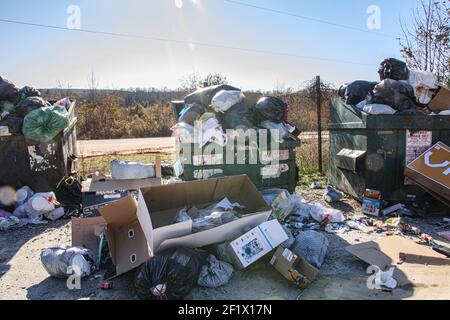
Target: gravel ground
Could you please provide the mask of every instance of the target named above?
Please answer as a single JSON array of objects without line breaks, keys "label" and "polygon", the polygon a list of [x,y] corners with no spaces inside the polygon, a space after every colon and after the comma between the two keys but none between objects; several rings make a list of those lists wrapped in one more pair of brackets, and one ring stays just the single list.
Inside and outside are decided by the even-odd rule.
[{"label": "gravel ground", "polygon": [[[388,292],[368,290],[366,286],[366,264],[344,250],[346,246],[373,240],[385,235],[367,234],[354,230],[341,235],[324,233],[328,238],[330,243],[327,256],[320,275],[312,285],[305,290],[300,290],[291,284],[269,265],[270,256],[265,257],[247,269],[236,272],[228,284],[218,289],[195,288],[187,298],[192,299],[222,299],[226,300],[237,299],[285,299],[289,300],[302,299],[392,299],[417,298],[450,299],[449,291],[443,293],[432,288],[403,290],[397,289],[390,293]],[[65,280],[50,278],[40,263],[39,257],[41,249],[60,243],[71,244],[71,228],[69,220],[62,220],[42,225],[25,226],[19,229],[0,233],[0,299],[60,300],[87,299],[137,299],[133,287],[133,271],[112,281],[113,290],[99,290],[102,272],[82,280],[81,290],[67,290]],[[347,197],[333,206],[344,211],[348,219],[360,215],[360,204],[354,200]],[[310,202],[323,202],[321,196],[324,190],[312,190],[304,186],[296,191],[301,194]],[[409,220],[411,224],[417,226],[424,232],[436,236],[428,218]],[[437,216],[435,220],[443,218]]]}]

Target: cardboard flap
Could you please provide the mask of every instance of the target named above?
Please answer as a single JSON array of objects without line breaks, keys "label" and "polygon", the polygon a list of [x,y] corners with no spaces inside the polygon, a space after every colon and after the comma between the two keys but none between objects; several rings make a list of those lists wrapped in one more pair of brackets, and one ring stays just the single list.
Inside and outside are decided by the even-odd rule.
[{"label": "cardboard flap", "polygon": [[83,182],[82,183],[82,192],[96,192],[119,191],[138,190],[138,189],[155,185],[161,185],[161,178],[149,178],[147,179],[139,179],[117,180],[106,179],[104,180],[97,180],[89,179]]},{"label": "cardboard flap", "polygon": [[137,204],[132,196],[129,196],[112,203],[99,209],[99,211],[109,226],[116,228],[120,228],[122,226],[130,224],[136,220]]}]

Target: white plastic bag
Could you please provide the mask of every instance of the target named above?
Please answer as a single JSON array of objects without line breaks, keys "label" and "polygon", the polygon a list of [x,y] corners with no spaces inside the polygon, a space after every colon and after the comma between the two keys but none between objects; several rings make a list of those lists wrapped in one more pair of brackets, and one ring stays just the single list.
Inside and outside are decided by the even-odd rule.
[{"label": "white plastic bag", "polygon": [[234,269],[232,265],[226,262],[218,260],[214,255],[209,255],[207,259],[208,263],[201,268],[199,275],[198,281],[198,285],[205,287],[212,288],[216,288],[224,285],[228,283],[232,276]]},{"label": "white plastic bag", "polygon": [[437,77],[434,73],[430,72],[423,71],[417,70],[410,70],[410,73],[408,81],[409,83],[414,89],[415,96],[417,101],[422,104],[427,104],[431,101],[433,94],[431,90],[438,88],[438,81]]},{"label": "white plastic bag", "polygon": [[367,104],[362,107],[362,111],[369,114],[376,115],[388,114],[389,115],[394,114],[397,112],[393,108],[387,105],[379,104]]},{"label": "white plastic bag", "polygon": [[151,178],[155,177],[155,164],[147,164],[129,161],[123,161],[113,160],[110,164],[111,177],[115,180],[140,179],[144,179]]},{"label": "white plastic bag", "polygon": [[209,118],[206,122],[202,123],[198,133],[197,141],[200,147],[200,148],[210,142],[213,142],[221,146],[225,146],[227,142],[227,136],[223,131],[222,127],[216,118]]},{"label": "white plastic bag", "polygon": [[220,112],[224,113],[225,112],[233,106],[240,102],[245,98],[244,94],[240,91],[234,90],[229,91],[225,90],[221,90],[213,97],[211,103],[213,108],[216,112]]},{"label": "white plastic bag", "polygon": [[42,265],[51,276],[59,278],[66,278],[71,274],[75,274],[81,277],[87,276],[95,271],[95,262],[93,254],[89,249],[78,247],[71,247],[67,245],[57,245],[57,246],[45,249],[42,250],[40,256]]},{"label": "white plastic bag", "polygon": [[310,214],[313,219],[320,223],[324,221],[327,217],[329,221],[331,223],[341,223],[345,221],[345,217],[342,212],[342,211],[336,209],[328,208],[319,203],[315,203],[317,204],[310,205]]}]

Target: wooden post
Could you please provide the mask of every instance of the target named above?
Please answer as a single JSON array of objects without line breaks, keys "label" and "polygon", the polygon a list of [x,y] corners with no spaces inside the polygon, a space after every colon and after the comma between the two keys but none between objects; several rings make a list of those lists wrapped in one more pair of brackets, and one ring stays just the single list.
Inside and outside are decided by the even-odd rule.
[{"label": "wooden post", "polygon": [[316,91],[317,113],[317,118],[318,150],[318,168],[320,173],[323,173],[322,158],[322,132],[321,113],[322,115],[321,108],[322,101],[321,92],[321,81],[320,76],[316,76]]}]

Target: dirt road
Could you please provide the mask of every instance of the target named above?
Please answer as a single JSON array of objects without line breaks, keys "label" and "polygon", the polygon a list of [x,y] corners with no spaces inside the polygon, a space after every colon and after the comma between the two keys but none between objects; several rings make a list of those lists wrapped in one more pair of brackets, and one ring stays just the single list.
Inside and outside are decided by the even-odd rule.
[{"label": "dirt road", "polygon": [[[175,150],[175,140],[171,137],[161,137],[157,138],[147,138],[125,139],[101,140],[78,140],[78,151],[79,155],[84,157],[114,154],[150,153],[156,152],[171,153]],[[304,142],[317,142],[317,132],[305,132],[300,135],[300,139]],[[328,133],[324,131],[323,138],[326,142],[328,138]]]}]

